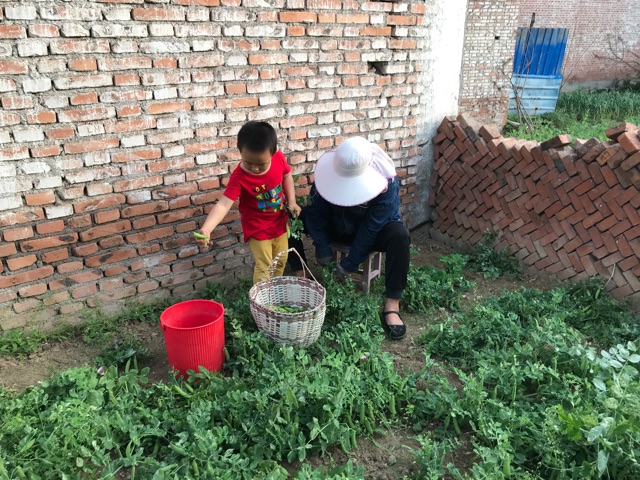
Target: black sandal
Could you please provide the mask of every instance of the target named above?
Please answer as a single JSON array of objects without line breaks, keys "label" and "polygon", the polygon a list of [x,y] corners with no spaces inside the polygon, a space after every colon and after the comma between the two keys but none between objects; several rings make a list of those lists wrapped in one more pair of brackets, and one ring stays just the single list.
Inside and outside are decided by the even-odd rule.
[{"label": "black sandal", "polygon": [[382,327],[389,339],[394,340],[400,340],[405,337],[406,331],[406,327],[404,324],[400,325],[390,325],[386,323],[386,319],[387,315],[392,314],[397,314],[400,318],[402,320],[398,311],[386,311],[382,310],[380,313],[380,318]]}]

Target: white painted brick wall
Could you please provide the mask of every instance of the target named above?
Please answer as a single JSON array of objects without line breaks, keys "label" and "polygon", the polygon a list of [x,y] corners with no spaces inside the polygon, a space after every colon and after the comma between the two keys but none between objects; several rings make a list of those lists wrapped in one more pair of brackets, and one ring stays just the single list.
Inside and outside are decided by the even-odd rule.
[{"label": "white painted brick wall", "polygon": [[26,174],[29,175],[49,172],[51,169],[50,165],[44,162],[27,162],[20,165],[21,170]]},{"label": "white painted brick wall", "polygon": [[72,205],[61,205],[59,206],[47,206],[44,208],[47,219],[52,219],[61,218],[73,215],[74,211]]},{"label": "white painted brick wall", "polygon": [[22,81],[22,88],[25,93],[38,93],[48,91],[52,89],[52,83],[51,79],[47,78],[39,78],[37,79],[29,79]]},{"label": "white painted brick wall", "polygon": [[45,140],[44,132],[41,128],[33,127],[28,128],[19,128],[13,129],[12,133],[15,141],[19,143],[26,142],[35,142]]},{"label": "white painted brick wall", "polygon": [[21,5],[15,6],[9,5],[4,8],[4,15],[6,19],[11,20],[33,20],[37,18],[37,13],[35,5]]},{"label": "white painted brick wall", "polygon": [[18,56],[25,57],[42,56],[47,55],[48,51],[46,42],[38,40],[24,40],[17,43]]},{"label": "white painted brick wall", "polygon": [[19,195],[12,195],[8,196],[4,196],[0,197],[0,211],[5,211],[15,209],[21,207],[23,203],[22,197]]}]

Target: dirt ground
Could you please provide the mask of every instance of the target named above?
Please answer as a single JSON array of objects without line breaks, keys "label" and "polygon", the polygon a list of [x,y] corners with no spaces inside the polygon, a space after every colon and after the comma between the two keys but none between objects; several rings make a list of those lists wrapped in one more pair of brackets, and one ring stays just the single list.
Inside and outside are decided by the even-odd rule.
[{"label": "dirt ground", "polygon": [[[56,372],[90,363],[92,358],[98,355],[102,346],[89,346],[77,339],[44,346],[39,352],[22,359],[14,359],[0,356],[0,385],[7,389],[22,390],[48,378]],[[419,448],[415,432],[395,428],[384,435],[377,435],[372,439],[358,439],[358,449],[349,455],[356,465],[362,465],[365,469],[365,478],[373,480],[398,480],[411,475],[415,467],[409,448]],[[384,346],[394,357],[398,371],[418,371],[424,364],[424,350],[414,342],[422,331],[442,313],[436,312],[433,317],[427,318],[421,315],[402,314],[407,326],[407,336],[400,342],[385,341]],[[139,367],[150,367],[149,378],[151,382],[167,380],[169,369],[161,328],[140,321],[123,326],[122,338],[135,334],[151,354],[149,358],[139,363]],[[544,289],[551,287],[553,282],[543,277],[526,277],[522,280],[501,279],[488,281],[477,275],[470,276],[477,286],[465,294],[463,304],[471,305],[488,296],[498,294],[505,289],[517,289],[523,286]],[[412,242],[414,249],[411,260],[414,266],[431,265],[441,269],[438,260],[444,254],[455,253],[455,249],[432,240],[425,226],[412,231]],[[462,446],[450,456],[453,463],[462,471],[473,461],[472,445],[463,439]],[[335,449],[322,458],[310,459],[312,465],[343,465],[349,458],[339,449]],[[291,472],[295,471],[297,465],[291,465]],[[449,378],[454,384],[457,379]]]}]

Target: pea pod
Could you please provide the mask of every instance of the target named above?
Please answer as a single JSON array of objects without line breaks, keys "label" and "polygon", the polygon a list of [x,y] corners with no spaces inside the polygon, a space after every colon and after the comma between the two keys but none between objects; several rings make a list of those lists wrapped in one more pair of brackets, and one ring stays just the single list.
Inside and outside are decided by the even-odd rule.
[{"label": "pea pod", "polygon": [[177,385],[174,385],[174,388],[176,392],[185,398],[190,398],[190,395],[183,390]]},{"label": "pea pod", "polygon": [[366,430],[371,436],[373,433],[373,427],[371,422],[366,418],[365,417],[364,425],[366,429]]},{"label": "pea pod", "polygon": [[348,441],[348,437],[343,437],[345,438],[341,438],[339,441],[341,448],[345,454],[349,455],[349,446],[347,445]]},{"label": "pea pod", "polygon": [[209,237],[206,235],[202,234],[198,232],[193,232],[194,238],[204,240],[204,247],[207,248],[209,243]]},{"label": "pea pod", "polygon": [[393,394],[391,394],[389,408],[391,415],[395,416],[396,414],[396,408],[395,395]]},{"label": "pea pod", "polygon": [[188,452],[182,447],[176,444],[173,444],[169,445],[170,449],[174,451],[177,454],[183,456],[188,456]]}]

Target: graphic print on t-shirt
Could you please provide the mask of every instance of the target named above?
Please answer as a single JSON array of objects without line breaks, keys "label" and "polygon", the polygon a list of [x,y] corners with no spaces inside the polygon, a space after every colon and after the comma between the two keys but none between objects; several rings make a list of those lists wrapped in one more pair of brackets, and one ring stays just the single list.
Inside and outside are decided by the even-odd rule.
[{"label": "graphic print on t-shirt", "polygon": [[284,209],[284,197],[283,190],[281,185],[269,190],[266,190],[266,185],[262,185],[255,188],[256,193],[255,197],[260,211],[271,211],[276,212]]}]

